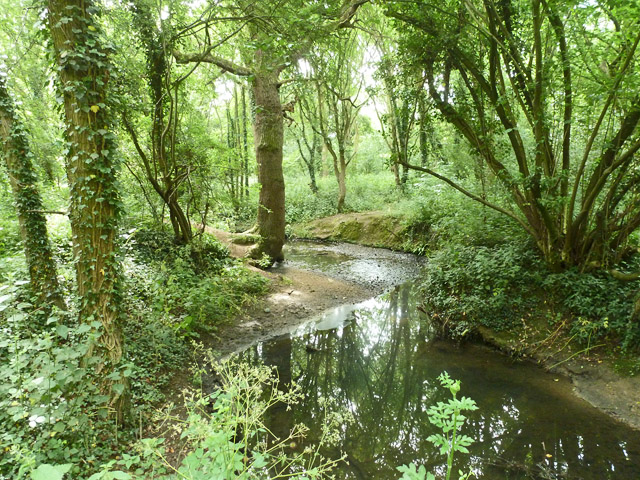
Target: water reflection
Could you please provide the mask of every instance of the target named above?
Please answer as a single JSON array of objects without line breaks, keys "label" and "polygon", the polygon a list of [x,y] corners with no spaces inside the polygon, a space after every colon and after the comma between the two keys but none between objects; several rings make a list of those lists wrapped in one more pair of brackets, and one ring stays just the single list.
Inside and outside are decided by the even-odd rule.
[{"label": "water reflection", "polygon": [[316,330],[311,323],[293,334],[254,347],[243,354],[248,359],[278,366],[281,381],[296,380],[306,393],[305,400],[290,411],[283,409],[272,412],[271,429],[284,435],[295,423],[302,422],[318,433],[324,417],[324,398],[333,409],[351,412],[353,419],[342,432],[342,443],[329,455],[338,456],[343,450],[349,459],[337,476],[346,479],[390,479],[399,477],[396,466],[412,461],[425,464],[430,471],[443,472],[444,460],[425,439],[436,430],[427,420],[426,409],[446,396],[435,379],[444,369],[463,382],[462,394],[475,399],[481,409],[471,414],[466,432],[478,440],[456,468],[473,468],[482,479],[570,478],[575,479],[631,479],[640,477],[640,441],[634,431],[619,424],[568,394],[568,386],[532,366],[513,363],[481,347],[473,346],[456,347],[445,341],[434,339],[426,321],[415,309],[416,298],[409,284],[366,302],[354,310],[343,312],[343,321],[335,323],[336,328]]}]

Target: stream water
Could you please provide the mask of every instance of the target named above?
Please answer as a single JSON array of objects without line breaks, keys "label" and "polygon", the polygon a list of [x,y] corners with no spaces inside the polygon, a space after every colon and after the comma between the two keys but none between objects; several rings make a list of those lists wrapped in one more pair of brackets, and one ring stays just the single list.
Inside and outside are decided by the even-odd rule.
[{"label": "stream water", "polygon": [[473,345],[458,346],[435,337],[429,327],[428,318],[416,308],[419,303],[419,293],[411,281],[397,284],[416,272],[418,261],[415,257],[380,250],[338,245],[297,244],[287,250],[291,263],[311,269],[323,270],[337,276],[354,275],[361,281],[376,281],[392,288],[387,293],[354,306],[341,306],[313,319],[290,334],[254,346],[241,354],[245,359],[277,366],[281,382],[297,381],[305,393],[304,400],[287,412],[284,408],[272,410],[269,422],[274,433],[285,435],[294,424],[302,422],[310,427],[312,434],[320,431],[327,409],[345,414],[352,419],[341,429],[339,443],[324,453],[330,456],[348,455],[336,475],[340,479],[392,479],[400,477],[397,466],[411,462],[427,465],[427,470],[441,475],[445,470],[445,458],[425,439],[438,430],[428,421],[427,408],[439,401],[446,401],[449,395],[439,385],[437,378],[443,370],[462,382],[461,395],[474,398],[480,409],[471,413],[463,432],[476,440],[468,455],[458,454],[456,469],[473,470],[479,479],[640,479],[640,436],[633,430],[617,422],[575,397],[567,380],[545,372],[531,364],[517,363],[484,347]]}]

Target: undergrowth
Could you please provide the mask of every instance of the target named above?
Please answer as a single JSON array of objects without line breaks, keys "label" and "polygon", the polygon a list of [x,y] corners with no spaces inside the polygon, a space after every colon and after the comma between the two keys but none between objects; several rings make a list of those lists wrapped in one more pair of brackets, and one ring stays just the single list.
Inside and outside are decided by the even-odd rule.
[{"label": "undergrowth", "polygon": [[[423,278],[422,287],[425,303],[445,326],[452,337],[463,337],[480,325],[499,331],[521,326],[527,317],[549,317],[549,323],[566,322],[568,337],[587,347],[591,347],[598,341],[607,340],[621,346],[623,351],[635,351],[640,343],[640,324],[631,320],[635,298],[638,294],[638,282],[621,282],[605,271],[583,272],[573,269],[558,273],[550,272],[527,239],[509,240],[495,246],[447,244],[430,256]],[[635,257],[620,269],[633,271],[638,269],[639,258]]]},{"label": "undergrowth", "polygon": [[128,286],[129,303],[137,305],[137,311],[143,311],[156,321],[172,326],[180,335],[195,336],[203,331],[214,332],[218,326],[248,302],[266,290],[266,280],[261,276],[251,272],[229,257],[227,248],[205,233],[189,245],[175,245],[171,234],[150,230],[140,230],[131,233],[127,243],[131,255],[123,262]]},{"label": "undergrowth", "polygon": [[[126,342],[121,370],[131,386],[131,416],[126,427],[107,420],[108,398],[99,392],[100,378],[85,357],[90,342],[95,342],[101,331],[100,321],[90,325],[78,324],[76,306],[73,297],[68,297],[68,311],[44,310],[34,307],[20,253],[2,258],[0,272],[0,479],[32,478],[36,479],[73,478],[121,478],[110,473],[99,476],[100,465],[121,454],[123,447],[135,441],[148,425],[156,408],[166,401],[166,390],[176,372],[192,361],[190,338],[204,331],[212,332],[243,305],[264,291],[267,281],[228,257],[228,250],[211,237],[204,235],[188,246],[175,245],[170,234],[144,229],[128,232],[123,238],[123,331]],[[62,228],[51,236],[60,273],[67,291],[73,291],[73,258],[68,229]]]}]

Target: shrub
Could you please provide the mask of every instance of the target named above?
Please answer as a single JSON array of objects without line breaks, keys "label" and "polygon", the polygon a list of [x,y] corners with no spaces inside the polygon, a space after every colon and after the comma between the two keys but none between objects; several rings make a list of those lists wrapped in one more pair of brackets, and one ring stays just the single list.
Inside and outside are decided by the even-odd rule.
[{"label": "shrub", "polygon": [[535,294],[531,292],[540,281],[540,273],[544,268],[531,247],[525,244],[508,243],[494,248],[473,246],[460,246],[448,245],[436,252],[430,257],[421,289],[424,295],[425,301],[440,317],[441,321],[456,329],[460,333],[465,332],[475,325],[483,325],[498,330],[506,329],[516,324],[525,312],[536,306]]},{"label": "shrub", "polygon": [[0,327],[2,331],[0,342],[0,452],[0,478],[23,478],[39,464],[73,464],[72,474],[75,478],[92,469],[93,465],[114,452],[118,439],[118,426],[105,421],[108,398],[99,392],[92,362],[80,365],[90,342],[100,335],[100,321],[90,325],[77,325],[72,313],[58,312],[47,317],[45,322],[33,318],[43,314],[31,310],[28,304],[23,303],[5,308],[0,315]]},{"label": "shrub", "polygon": [[[550,275],[544,279],[544,287],[551,292],[555,292],[559,302],[576,317],[571,326],[570,334],[584,345],[590,346],[594,341],[609,337],[613,337],[621,341],[624,350],[635,348],[640,344],[640,325],[630,321],[634,305],[634,300],[638,292],[638,282],[625,282],[617,280],[606,271],[583,273],[573,269],[566,272]],[[618,268],[625,270],[634,271],[640,270],[640,257],[636,256]]]},{"label": "shrub", "polygon": [[129,249],[133,255],[124,262],[129,301],[148,313],[154,320],[171,327],[181,335],[194,336],[203,331],[214,331],[219,324],[238,311],[242,305],[265,291],[267,280],[243,267],[237,262],[229,258],[227,248],[208,235],[191,245],[175,245],[170,234],[149,230],[141,230],[133,234]]}]

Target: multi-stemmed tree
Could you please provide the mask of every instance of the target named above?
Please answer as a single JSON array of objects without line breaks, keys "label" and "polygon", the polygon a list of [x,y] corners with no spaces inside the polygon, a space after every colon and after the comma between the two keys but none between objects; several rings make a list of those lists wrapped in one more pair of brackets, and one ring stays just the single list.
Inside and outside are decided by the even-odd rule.
[{"label": "multi-stemmed tree", "polygon": [[590,4],[565,3],[552,0],[455,0],[443,2],[419,1],[385,2],[386,14],[396,20],[405,64],[422,70],[431,100],[442,116],[462,134],[477,153],[478,166],[489,169],[510,201],[488,200],[432,168],[411,166],[442,179],[466,195],[512,218],[531,236],[550,267],[556,270],[578,265],[584,268],[611,265],[624,256],[630,235],[640,226],[640,176],[638,166],[640,103],[637,58],[639,7],[617,2]]}]

